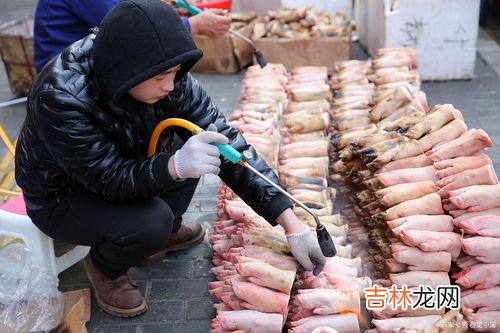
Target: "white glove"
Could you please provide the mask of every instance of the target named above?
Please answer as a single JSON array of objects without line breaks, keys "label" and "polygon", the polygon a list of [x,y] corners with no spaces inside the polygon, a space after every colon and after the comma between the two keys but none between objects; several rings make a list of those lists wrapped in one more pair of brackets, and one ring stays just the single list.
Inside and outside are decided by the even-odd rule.
[{"label": "white glove", "polygon": [[217,128],[214,124],[210,124],[207,130],[197,135],[192,136],[174,155],[174,162],[175,172],[179,178],[198,178],[205,174],[211,173],[217,175],[220,171],[219,166],[220,168],[221,161],[219,157],[220,153],[217,147],[210,143],[228,144],[228,138],[225,136],[217,132]]},{"label": "white glove", "polygon": [[314,269],[315,273],[320,272],[326,261],[326,260],[322,252],[317,239],[309,229],[305,228],[304,232],[288,234],[287,237],[289,247],[296,260],[300,263],[305,270],[311,271]]}]

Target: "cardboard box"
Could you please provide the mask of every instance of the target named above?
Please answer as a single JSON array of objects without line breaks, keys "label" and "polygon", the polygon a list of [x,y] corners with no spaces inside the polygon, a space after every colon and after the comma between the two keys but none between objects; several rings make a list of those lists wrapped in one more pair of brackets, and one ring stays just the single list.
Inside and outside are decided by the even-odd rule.
[{"label": "cardboard box", "polygon": [[[203,56],[192,69],[193,72],[205,72],[228,73],[233,73],[237,72],[246,66],[252,63],[253,57],[253,50],[250,44],[228,32],[222,36],[217,38],[212,38],[201,35],[195,35],[193,38],[198,48],[202,50],[204,54]],[[254,20],[246,26],[236,31],[250,38],[256,21]]]},{"label": "cardboard box", "polygon": [[309,65],[316,66],[327,66],[330,73],[334,62],[342,60],[347,60],[351,58],[352,46],[350,37],[321,37],[315,38],[299,40],[271,38],[261,38],[256,40],[256,45],[262,52],[264,56],[269,63],[283,63],[288,70],[298,66],[305,66]]},{"label": "cardboard box", "polygon": [[348,20],[352,19],[353,12],[353,8],[352,0],[239,0],[239,11],[246,12],[254,11],[258,15],[262,16],[266,15],[269,10],[273,10],[282,7],[295,8],[307,6],[314,7],[322,11],[326,11],[333,17],[337,11],[341,10],[345,13]]},{"label": "cardboard box", "polygon": [[20,19],[8,22],[0,26],[0,52],[6,71],[12,93],[16,95],[26,96],[33,80],[36,75],[36,71],[33,58],[33,16],[28,16]]},{"label": "cardboard box", "polygon": [[468,79],[473,78],[476,58],[476,44],[478,31],[479,5],[479,0],[397,0],[392,7],[390,0],[356,0],[356,17],[361,44],[372,54],[377,48],[405,46],[417,49],[420,76],[422,80],[439,80]]}]

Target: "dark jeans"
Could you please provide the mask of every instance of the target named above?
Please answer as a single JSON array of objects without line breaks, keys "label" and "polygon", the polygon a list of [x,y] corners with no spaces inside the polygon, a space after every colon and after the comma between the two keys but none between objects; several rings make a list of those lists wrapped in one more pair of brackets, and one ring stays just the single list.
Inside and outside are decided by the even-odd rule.
[{"label": "dark jeans", "polygon": [[108,277],[113,278],[120,276],[131,267],[140,263],[153,254],[164,248],[172,232],[180,228],[182,221],[182,215],[187,209],[195,191],[199,179],[187,179],[167,194],[160,197],[121,203],[109,202],[88,191],[79,191],[72,193],[56,204],[48,205],[36,210],[28,210],[28,214],[38,228],[54,239],[68,243],[82,245],[91,246],[90,255],[95,266]]}]

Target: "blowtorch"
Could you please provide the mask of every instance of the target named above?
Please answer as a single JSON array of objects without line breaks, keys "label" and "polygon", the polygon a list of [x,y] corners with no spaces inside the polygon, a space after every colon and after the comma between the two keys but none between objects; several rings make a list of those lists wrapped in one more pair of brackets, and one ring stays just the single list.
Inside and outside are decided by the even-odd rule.
[{"label": "blowtorch", "polygon": [[[229,145],[213,143],[219,150],[222,156],[234,164],[238,164],[243,167],[249,170],[262,179],[278,191],[286,196],[312,216],[316,223],[316,229],[318,241],[321,249],[324,256],[328,257],[332,257],[336,255],[336,249],[332,239],[326,228],[320,221],[319,217],[308,207],[283,189],[267,177],[250,165],[247,160],[251,158],[247,152],[241,153]],[[148,158],[154,155],[159,138],[163,130],[171,126],[180,126],[190,131],[194,135],[200,134],[204,130],[196,125],[184,119],[177,118],[165,119],[157,125],[154,130],[149,143],[148,152]]]},{"label": "blowtorch", "polygon": [[[228,32],[236,36],[251,45],[254,54],[257,62],[262,69],[268,64],[262,53],[256,46],[252,40],[238,32],[231,29],[229,29]],[[175,7],[182,8],[186,9],[191,15],[196,15],[202,12],[202,10],[195,6],[187,3],[183,0],[173,0],[172,3]]]}]

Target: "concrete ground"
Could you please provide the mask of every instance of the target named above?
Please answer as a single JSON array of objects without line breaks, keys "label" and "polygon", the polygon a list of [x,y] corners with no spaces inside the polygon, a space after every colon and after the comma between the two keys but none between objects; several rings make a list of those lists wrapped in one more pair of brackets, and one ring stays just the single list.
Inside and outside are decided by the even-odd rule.
[{"label": "concrete ground", "polygon": [[[93,299],[91,320],[88,324],[89,332],[104,332],[137,333],[160,332],[164,333],[183,332],[197,333],[208,332],[214,314],[206,283],[214,278],[209,271],[211,251],[206,241],[187,251],[171,255],[164,261],[148,268],[132,268],[132,275],[149,301],[149,310],[145,315],[130,319],[120,319],[109,316],[101,312]],[[434,82],[424,83],[422,88],[427,93],[430,105],[450,103],[462,111],[466,122],[470,128],[483,128],[492,138],[496,146],[500,145],[500,128],[498,124],[500,105],[500,47],[486,32],[481,31],[478,42],[478,54],[474,79],[466,81]],[[193,73],[201,81],[216,104],[226,116],[238,105],[239,91],[244,71],[235,74],[225,75]],[[196,219],[205,222],[208,227],[215,215],[216,189],[219,181],[217,177],[211,176],[203,179],[185,216],[186,220]],[[0,23],[32,13],[36,0],[0,0]],[[25,103],[3,108],[0,111],[0,121],[11,137],[15,137],[18,133],[25,115]],[[60,275],[60,290],[66,291],[89,287],[81,262]],[[10,91],[4,68],[0,64],[0,102],[15,98]],[[495,147],[487,151],[494,162],[496,171],[500,170],[500,149]],[[358,59],[366,59],[367,55],[355,43],[354,48],[354,57]],[[65,245],[59,244],[57,249],[62,250]]]}]

